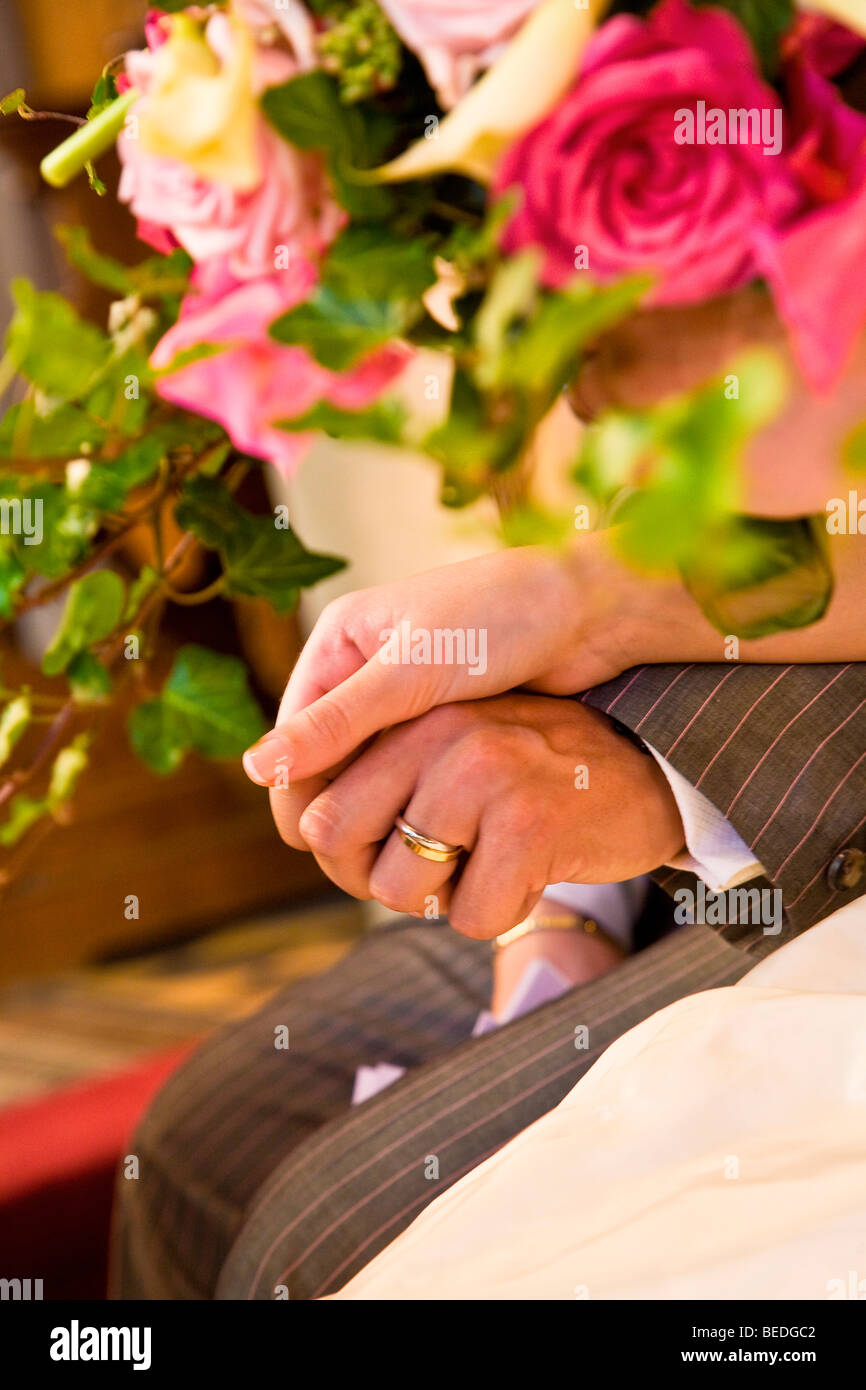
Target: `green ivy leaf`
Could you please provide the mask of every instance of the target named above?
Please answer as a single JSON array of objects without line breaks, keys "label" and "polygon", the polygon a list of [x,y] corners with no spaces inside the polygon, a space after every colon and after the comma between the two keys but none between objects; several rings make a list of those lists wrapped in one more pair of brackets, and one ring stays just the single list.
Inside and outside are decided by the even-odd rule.
[{"label": "green ivy leaf", "polygon": [[409,303],[419,300],[436,280],[433,251],[429,240],[416,238],[409,240],[385,225],[364,225],[348,227],[331,247],[325,264],[324,281],[333,291],[346,297],[355,296],[375,300],[391,299]]},{"label": "green ivy leaf", "polygon": [[[652,569],[706,563],[717,524],[738,510],[738,461],[749,438],[773,419],[783,406],[789,383],[784,369],[776,354],[758,348],[742,354],[730,365],[730,377],[721,378],[696,391],[667,400],[648,410],[630,413],[610,412],[588,431],[576,477],[601,503],[610,503],[625,489],[635,489],[628,498],[624,516],[629,522],[625,538],[630,557],[639,565]],[[729,379],[737,380],[739,395],[731,399],[725,385]]]},{"label": "green ivy leaf", "polygon": [[501,421],[496,429],[490,428],[485,411],[485,400],[471,376],[459,368],[455,373],[448,416],[423,442],[424,451],[443,465],[441,500],[444,505],[457,508],[470,504],[484,492],[494,475],[507,467],[518,456],[525,429],[525,420],[516,417]]},{"label": "green ivy leaf", "polygon": [[355,221],[389,217],[397,204],[394,190],[353,175],[353,171],[362,171],[381,163],[396,134],[397,124],[391,116],[374,107],[347,104],[341,99],[338,83],[324,72],[317,71],[301,75],[282,85],[268,89],[260,101],[265,116],[282,137],[296,148],[321,151],[327,159],[337,198]]},{"label": "green ivy leaf", "polygon": [[292,530],[277,528],[274,516],[256,517],[239,506],[222,483],[212,478],[197,476],[188,481],[175,513],[179,525],[196,536],[204,546],[219,551],[230,593],[265,598],[281,613],[296,607],[299,590],[317,583],[344,568],[344,562],[337,557],[309,552]]},{"label": "green ivy leaf", "polygon": [[159,434],[155,432],[134,442],[112,462],[94,464],[73,495],[83,503],[102,511],[119,511],[129,492],[134,488],[150,480],[156,473],[165,454],[164,444]]},{"label": "green ivy leaf", "polygon": [[[98,528],[98,519],[96,513],[70,496],[64,486],[39,480],[21,489],[23,495],[31,500],[31,505],[42,503],[42,539],[40,544],[28,545],[18,536],[14,537],[14,552],[17,560],[26,574],[37,574],[49,578],[59,578],[83,559]],[[5,480],[0,480],[0,492],[6,493]]]},{"label": "green ivy leaf", "polygon": [[87,115],[88,120],[98,114],[113,102],[119,95],[114,75],[104,71],[95,84],[91,98],[91,105]]},{"label": "green ivy leaf", "polygon": [[266,118],[284,139],[297,148],[349,154],[360,144],[363,128],[362,118],[357,108],[346,106],[341,102],[337,82],[320,70],[298,76],[281,85],[267,89],[260,102]]},{"label": "green ivy leaf", "polygon": [[97,172],[95,166],[91,160],[84,164],[84,168],[88,181],[90,187],[98,196],[103,197],[107,194],[107,187],[102,179]]},{"label": "green ivy leaf", "polygon": [[33,798],[23,793],[18,793],[9,804],[9,813],[5,822],[0,827],[0,847],[10,848],[20,841],[33,825],[50,812],[50,806],[47,798]]},{"label": "green ivy leaf", "polygon": [[346,300],[336,295],[325,286],[319,286],[311,300],[282,316],[271,328],[271,335],[282,344],[304,346],[324,367],[337,372],[348,370],[367,354],[381,347],[400,333],[405,322],[396,307],[383,302]]},{"label": "green ivy leaf", "polygon": [[93,247],[88,230],[81,226],[58,225],[54,229],[70,263],[95,284],[123,297],[138,294],[142,299],[180,295],[186,292],[192,261],[185,251],[177,248],[167,256],[159,255],[147,258],[135,265],[128,266],[112,257],[98,251]]},{"label": "green ivy leaf", "polygon": [[399,402],[382,400],[366,409],[355,411],[344,411],[325,402],[318,403],[313,409],[301,416],[277,421],[276,426],[290,432],[321,431],[332,437],[347,439],[368,439],[396,445],[401,441],[406,413]]},{"label": "green ivy leaf", "polygon": [[109,421],[114,431],[126,435],[137,435],[145,429],[152,402],[149,391],[155,375],[148,361],[149,347],[145,344],[133,344],[119,356],[113,356],[84,400],[85,409],[95,417]]},{"label": "green ivy leaf", "polygon": [[132,745],[138,756],[154,771],[168,773],[175,769],[190,749],[210,758],[235,758],[260,737],[268,726],[248,686],[245,666],[236,658],[219,654],[197,645],[186,645],[178,652],[171,672],[158,698],[140,705],[132,711],[128,727]]},{"label": "green ivy leaf", "polygon": [[719,526],[702,560],[699,556],[682,571],[686,585],[710,621],[722,633],[750,640],[813,624],[823,618],[834,592],[833,574],[816,528],[824,518],[813,524],[810,520],[778,521],[735,516]]},{"label": "green ivy leaf", "polygon": [[0,424],[0,458],[26,457],[41,458],[71,458],[98,448],[104,443],[107,436],[105,428],[90,417],[76,405],[65,403],[43,414],[33,408],[33,401],[13,405],[5,414]]},{"label": "green ivy leaf", "polygon": [[461,270],[470,271],[495,259],[498,254],[500,239],[505,227],[520,204],[520,195],[516,189],[510,189],[488,205],[482,221],[477,226],[461,222],[455,226],[442,250],[442,254],[445,260],[458,266]]},{"label": "green ivy leaf", "polygon": [[0,617],[11,618],[14,614],[16,600],[27,578],[27,574],[12,546],[6,544],[0,545]]},{"label": "green ivy leaf", "polygon": [[14,698],[6,705],[0,718],[0,767],[7,762],[15,745],[30,723],[32,711],[30,697],[26,693]]},{"label": "green ivy leaf", "polygon": [[23,376],[50,396],[67,401],[82,395],[107,363],[111,352],[110,341],[93,326],[79,317],[69,303],[58,294],[37,292],[29,281],[20,278],[13,281],[12,290],[17,309],[7,332],[6,345],[12,362]]},{"label": "green ivy leaf", "polygon": [[611,328],[634,312],[652,283],[646,276],[626,277],[610,286],[598,286],[580,279],[559,293],[542,295],[537,311],[523,330],[504,346],[497,376],[499,380],[527,393],[539,393],[550,403],[573,376],[581,350],[601,333]]},{"label": "green ivy leaf", "polygon": [[43,658],[42,669],[46,675],[55,675],[66,669],[74,657],[108,635],[119,622],[123,611],[125,596],[125,587],[119,576],[110,570],[96,570],[71,585],[65,609],[58,629]]},{"label": "green ivy leaf", "polygon": [[509,344],[509,333],[517,320],[524,324],[528,320],[537,301],[538,287],[538,275],[542,257],[536,249],[530,249],[499,264],[493,273],[488,290],[475,317],[474,336],[479,353],[479,363],[475,373],[482,386],[494,387],[502,376],[503,359]]},{"label": "green ivy leaf", "polygon": [[281,343],[306,346],[321,364],[335,371],[346,370],[365,354],[406,333],[426,315],[422,297],[436,279],[431,245],[422,239],[407,240],[384,226],[361,225],[348,228],[332,247],[324,267],[322,279],[309,300],[280,317],[271,325],[270,334]]},{"label": "green ivy leaf", "polygon": [[17,113],[24,106],[26,106],[26,91],[22,88],[18,88],[9,93],[0,100],[0,114],[4,115]]},{"label": "green ivy leaf", "polygon": [[153,567],[145,565],[139,574],[130,585],[123,617],[126,622],[134,620],[142,604],[148,596],[157,586],[161,578]]},{"label": "green ivy leaf", "polygon": [[47,798],[49,808],[54,811],[73,796],[79,779],[87,765],[89,741],[88,734],[77,735],[72,743],[61,749],[53,762]]},{"label": "green ivy leaf", "polygon": [[66,672],[73,698],[79,705],[89,705],[103,703],[110,696],[112,688],[111,678],[107,669],[91,651],[82,651],[71,661]]}]

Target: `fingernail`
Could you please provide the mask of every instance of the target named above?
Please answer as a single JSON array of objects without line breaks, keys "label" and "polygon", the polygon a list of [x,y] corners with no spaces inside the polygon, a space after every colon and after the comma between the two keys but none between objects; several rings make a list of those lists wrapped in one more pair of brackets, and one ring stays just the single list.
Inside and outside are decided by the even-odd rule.
[{"label": "fingernail", "polygon": [[283,770],[285,776],[290,770],[291,748],[287,741],[277,731],[271,731],[243,754],[243,767],[248,777],[259,786],[267,787],[274,783],[279,769]]}]

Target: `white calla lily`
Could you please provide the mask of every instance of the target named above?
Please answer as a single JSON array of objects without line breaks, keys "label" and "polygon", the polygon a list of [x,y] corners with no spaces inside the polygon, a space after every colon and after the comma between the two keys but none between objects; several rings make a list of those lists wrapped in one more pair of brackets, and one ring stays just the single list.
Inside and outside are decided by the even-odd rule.
[{"label": "white calla lily", "polygon": [[610,0],[588,0],[584,7],[571,0],[543,0],[499,59],[435,129],[378,172],[383,181],[399,181],[425,177],[438,171],[453,170],[487,183],[503,150],[547,115],[574,82],[580,60],[598,22],[609,7]]}]

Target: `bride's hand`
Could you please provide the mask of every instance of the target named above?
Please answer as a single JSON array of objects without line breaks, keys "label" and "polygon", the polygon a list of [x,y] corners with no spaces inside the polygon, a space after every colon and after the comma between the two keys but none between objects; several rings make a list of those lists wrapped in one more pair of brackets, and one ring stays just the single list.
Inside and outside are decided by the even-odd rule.
[{"label": "bride's hand", "polygon": [[547,694],[573,694],[610,679],[642,659],[653,659],[650,635],[661,608],[652,585],[614,556],[605,534],[590,534],[562,555],[537,547],[508,550],[438,569],[395,583],[352,593],[335,601],[323,612],[299,658],[284,695],[275,728],[244,757],[247,774],[260,785],[273,785],[280,767],[291,780],[310,778],[338,765],[380,730],[416,717],[437,705],[486,697],[524,686]]}]

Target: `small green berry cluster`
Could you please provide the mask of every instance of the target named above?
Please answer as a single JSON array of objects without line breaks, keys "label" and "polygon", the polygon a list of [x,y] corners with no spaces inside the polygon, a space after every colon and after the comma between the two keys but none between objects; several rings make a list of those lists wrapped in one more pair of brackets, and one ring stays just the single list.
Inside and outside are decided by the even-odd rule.
[{"label": "small green berry cluster", "polygon": [[402,59],[401,42],[376,0],[321,0],[313,8],[324,17],[328,26],[318,39],[323,68],[338,79],[343,99],[348,102],[357,102],[394,87],[399,77]]}]

